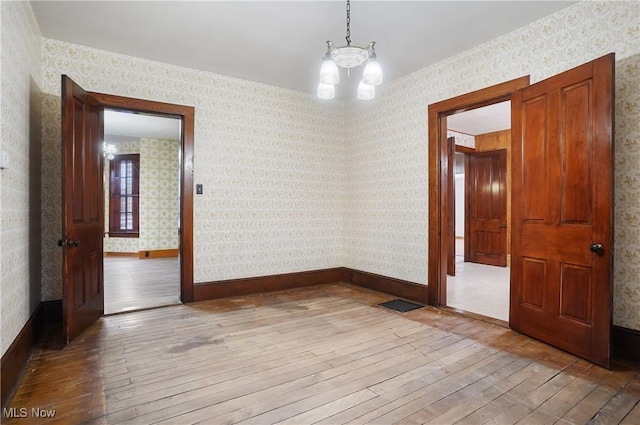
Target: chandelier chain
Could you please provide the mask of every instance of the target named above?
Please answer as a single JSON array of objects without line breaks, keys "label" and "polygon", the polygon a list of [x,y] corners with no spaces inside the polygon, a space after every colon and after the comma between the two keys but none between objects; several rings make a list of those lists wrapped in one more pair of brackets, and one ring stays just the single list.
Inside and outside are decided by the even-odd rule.
[{"label": "chandelier chain", "polygon": [[350,46],[351,42],[350,33],[350,2],[351,1],[347,0],[346,13],[347,11],[346,18],[346,22],[347,26],[346,35],[347,46]]}]

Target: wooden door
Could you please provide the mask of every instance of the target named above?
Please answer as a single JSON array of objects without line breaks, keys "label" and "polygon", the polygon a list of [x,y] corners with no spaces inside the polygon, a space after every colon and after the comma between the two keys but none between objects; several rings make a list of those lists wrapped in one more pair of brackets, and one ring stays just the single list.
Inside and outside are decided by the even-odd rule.
[{"label": "wooden door", "polygon": [[455,210],[455,137],[451,137],[447,139],[448,159],[447,169],[448,171],[448,186],[447,203],[448,213],[447,217],[448,237],[447,274],[455,276]]},{"label": "wooden door", "polygon": [[506,266],[507,246],[507,203],[506,150],[501,150],[471,153],[467,154],[465,175],[466,207],[465,239],[469,242],[465,242],[465,261],[497,266]]},{"label": "wooden door", "polygon": [[511,285],[510,324],[513,329],[546,342],[606,367],[610,360],[612,241],[612,163],[614,54],[604,57],[555,76],[514,93],[512,100],[513,160],[513,190],[512,205],[513,241]]},{"label": "wooden door", "polygon": [[98,102],[67,76],[62,76],[62,151],[63,155],[62,174],[63,238],[58,242],[63,249],[63,336],[65,344],[70,342],[103,314],[104,308],[103,281],[103,251],[102,238],[104,226],[103,167],[101,144],[103,136],[104,111]]}]

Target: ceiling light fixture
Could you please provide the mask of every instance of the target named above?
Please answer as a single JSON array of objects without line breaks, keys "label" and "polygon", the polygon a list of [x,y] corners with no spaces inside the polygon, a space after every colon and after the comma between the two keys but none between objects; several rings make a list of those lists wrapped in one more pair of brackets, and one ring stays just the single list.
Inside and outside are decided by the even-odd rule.
[{"label": "ceiling light fixture", "polygon": [[363,100],[369,100],[375,98],[375,86],[382,84],[382,75],[381,68],[376,59],[375,47],[375,42],[371,42],[365,47],[351,46],[350,29],[350,0],[347,0],[346,13],[346,37],[347,45],[336,48],[331,41],[327,41],[327,51],[320,72],[320,81],[317,92],[318,97],[322,99],[331,99],[335,97],[335,84],[339,84],[339,73],[338,66],[347,69],[347,75],[350,75],[350,69],[366,63],[362,79],[358,86],[357,97]]},{"label": "ceiling light fixture", "polygon": [[109,160],[113,160],[115,158],[114,154],[117,152],[117,148],[112,144],[108,144],[105,142],[103,142],[103,152],[104,150],[103,156],[106,156]]}]

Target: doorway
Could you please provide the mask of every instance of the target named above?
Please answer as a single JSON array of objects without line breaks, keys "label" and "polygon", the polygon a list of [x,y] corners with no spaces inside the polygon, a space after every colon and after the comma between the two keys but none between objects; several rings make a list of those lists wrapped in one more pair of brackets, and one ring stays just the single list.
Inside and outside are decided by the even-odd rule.
[{"label": "doorway", "polygon": [[61,78],[62,175],[62,203],[63,219],[62,237],[57,243],[62,249],[63,309],[63,342],[67,345],[104,314],[104,284],[103,243],[105,227],[103,156],[104,151],[104,119],[105,109],[134,111],[139,113],[171,115],[181,121],[181,133],[179,163],[180,173],[179,221],[180,299],[183,303],[192,302],[194,297],[193,272],[193,183],[194,125],[195,111],[193,107],[151,101],[86,91],[65,74]]},{"label": "doorway", "polygon": [[447,125],[448,142],[454,146],[450,149],[451,171],[448,198],[452,204],[450,208],[454,213],[449,215],[450,227],[446,306],[462,312],[476,314],[505,322],[509,321],[510,270],[508,266],[510,249],[508,233],[510,218],[509,168],[510,152],[510,129],[511,125],[510,100],[448,116]]},{"label": "doorway", "polygon": [[142,113],[130,110],[117,110],[106,108],[104,115],[104,181],[105,229],[103,242],[104,286],[104,314],[112,314],[176,304],[180,303],[180,254],[179,233],[180,211],[180,148],[182,137],[181,119],[169,115]]},{"label": "doorway", "polygon": [[476,109],[510,100],[513,92],[529,85],[529,76],[523,77],[430,105],[428,109],[429,131],[429,246],[428,266],[428,304],[435,306],[447,306],[447,273],[450,255],[450,215],[454,214],[447,195],[453,180],[450,169],[449,153],[450,147],[447,143],[448,120],[457,113]]}]

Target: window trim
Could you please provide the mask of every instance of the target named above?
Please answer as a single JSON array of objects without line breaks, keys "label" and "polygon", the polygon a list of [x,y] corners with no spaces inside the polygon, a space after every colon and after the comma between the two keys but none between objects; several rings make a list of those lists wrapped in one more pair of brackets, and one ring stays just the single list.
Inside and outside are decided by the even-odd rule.
[{"label": "window trim", "polygon": [[[121,238],[139,238],[139,222],[140,212],[139,208],[140,158],[140,154],[122,154],[114,156],[114,159],[110,160],[109,185],[109,236]],[[132,205],[133,221],[133,229],[129,230],[123,230],[115,225],[120,223],[121,210],[120,209],[120,203],[122,196],[119,192],[119,170],[121,162],[131,160],[133,163],[133,170],[135,170],[133,174],[132,194],[130,195],[133,199]]]}]

